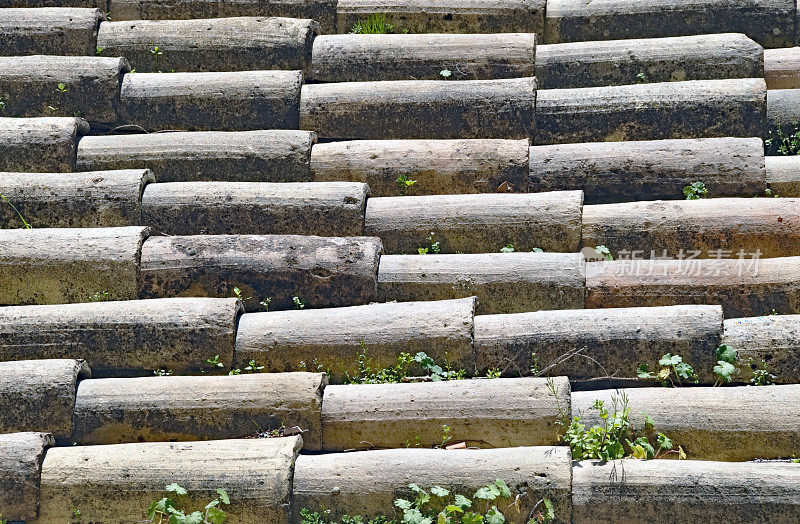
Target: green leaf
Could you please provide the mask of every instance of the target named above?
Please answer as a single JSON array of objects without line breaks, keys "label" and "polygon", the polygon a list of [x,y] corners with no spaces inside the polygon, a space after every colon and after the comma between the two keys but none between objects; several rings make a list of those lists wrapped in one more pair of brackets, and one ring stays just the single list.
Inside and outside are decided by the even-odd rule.
[{"label": "green leaf", "polygon": [[646,364],[640,364],[637,368],[637,374],[638,378],[646,379],[649,378],[653,378],[653,373],[648,371],[648,365]]},{"label": "green leaf", "polygon": [[714,373],[717,375],[726,383],[730,382],[732,374],[735,372],[736,368],[730,363],[723,360],[718,361],[718,365],[713,368]]},{"label": "green leaf", "polygon": [[738,359],[738,353],[734,350],[723,344],[718,347],[715,351],[718,359],[731,364],[735,364]]},{"label": "green leaf", "polygon": [[227,519],[227,515],[226,512],[219,508],[212,508],[208,510],[207,519],[210,524],[224,524]]},{"label": "green leaf", "polygon": [[165,487],[165,490],[169,492],[173,492],[179,495],[185,495],[187,494],[187,490],[179,485],[175,483],[171,483]]},{"label": "green leaf", "polygon": [[484,524],[484,519],[482,515],[472,512],[468,512],[463,515],[461,521],[462,524]]},{"label": "green leaf", "polygon": [[683,362],[676,365],[675,368],[676,373],[680,378],[685,379],[690,379],[694,377],[694,370],[692,366]]},{"label": "green leaf", "polygon": [[505,482],[501,479],[496,479],[495,485],[499,488],[500,496],[504,498],[508,498],[511,497],[511,492],[509,488]]},{"label": "green leaf", "polygon": [[219,495],[220,501],[224,504],[229,505],[230,501],[229,497],[227,493],[224,489],[220,488],[216,490]]},{"label": "green leaf", "polygon": [[635,440],[635,445],[644,449],[647,455],[642,458],[652,459],[655,454],[655,450],[649,441],[647,437],[640,437]]},{"label": "green leaf", "polygon": [[594,249],[597,254],[604,259],[610,261],[614,259],[610,251],[606,246],[602,245],[597,245]]},{"label": "green leaf", "polygon": [[411,502],[405,499],[396,499],[394,502],[395,506],[402,510],[408,510],[412,508],[413,506]]},{"label": "green leaf", "polygon": [[414,360],[420,364],[426,370],[435,365],[435,361],[424,352],[419,352],[414,356]]},{"label": "green leaf", "polygon": [[206,511],[207,510],[213,507],[215,507],[219,505],[220,504],[220,500],[218,499],[214,499],[205,506]]},{"label": "green leaf", "polygon": [[155,501],[151,503],[148,509],[147,515],[150,520],[155,520],[156,513],[167,513],[167,507],[174,507],[174,501],[171,499],[165,497],[158,501]]},{"label": "green leaf", "polygon": [[184,524],[203,524],[204,520],[204,514],[198,511],[196,511],[188,515],[184,519]]},{"label": "green leaf", "polygon": [[662,433],[657,433],[657,441],[660,447],[665,450],[671,450],[673,447],[673,442],[666,435]]},{"label": "green leaf", "polygon": [[637,445],[633,445],[631,448],[631,456],[636,459],[647,459],[647,453],[643,446]]},{"label": "green leaf", "polygon": [[500,494],[500,489],[495,485],[491,484],[481,488],[475,492],[474,498],[478,498],[486,500],[495,500]]},{"label": "green leaf", "polygon": [[659,365],[664,366],[676,366],[682,362],[682,358],[678,355],[674,356],[667,352],[659,361]]},{"label": "green leaf", "polygon": [[621,442],[617,441],[613,441],[608,444],[606,448],[608,456],[605,458],[610,459],[617,459],[624,458],[625,454],[624,448]]},{"label": "green leaf", "polygon": [[505,524],[505,518],[502,513],[498,510],[496,506],[492,506],[492,507],[486,514],[485,522],[488,524]]},{"label": "green leaf", "polygon": [[454,498],[454,501],[456,505],[460,507],[465,509],[471,507],[472,503],[468,498],[462,495],[458,494],[456,494]]},{"label": "green leaf", "polygon": [[430,518],[424,516],[419,510],[415,509],[405,510],[404,509],[403,522],[409,524],[432,524],[433,520]]},{"label": "green leaf", "polygon": [[457,513],[462,513],[465,511],[460,507],[456,505],[452,504],[447,506],[446,506],[442,513],[446,514],[447,515],[453,515]]},{"label": "green leaf", "polygon": [[544,516],[544,521],[549,522],[555,519],[554,507],[552,503],[549,498],[544,498],[542,501],[545,507]]},{"label": "green leaf", "polygon": [[439,486],[435,486],[431,488],[431,493],[436,496],[439,497],[447,497],[450,493],[450,491],[446,489]]}]

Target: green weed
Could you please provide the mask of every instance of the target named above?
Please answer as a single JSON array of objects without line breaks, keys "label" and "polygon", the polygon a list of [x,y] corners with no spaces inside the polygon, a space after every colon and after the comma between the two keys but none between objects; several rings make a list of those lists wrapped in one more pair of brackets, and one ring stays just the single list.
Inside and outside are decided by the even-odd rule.
[{"label": "green weed", "polygon": [[431,231],[427,239],[428,246],[423,246],[418,248],[418,254],[423,255],[431,253],[432,254],[440,254],[440,242],[434,240],[435,233]]},{"label": "green weed", "polygon": [[760,386],[773,385],[776,377],[768,370],[766,361],[762,359],[760,363],[760,367],[754,362],[752,358],[748,358],[748,365],[752,370],[753,377],[750,380],[750,384],[756,386]]},{"label": "green weed", "polygon": [[[0,193],[0,198],[10,206],[17,215],[21,221],[25,229],[32,229],[31,223],[28,223],[20,212],[8,198],[4,195]],[[0,109],[4,109],[3,105]]]},{"label": "green weed", "polygon": [[113,300],[109,292],[103,291],[104,292],[99,292],[92,295],[88,297],[88,302],[104,302]]},{"label": "green weed", "polygon": [[212,500],[201,510],[196,510],[187,514],[188,509],[180,507],[181,497],[187,494],[187,490],[175,483],[166,486],[165,490],[172,494],[157,501],[152,502],[147,510],[147,516],[150,522],[158,524],[224,524],[228,516],[221,506],[230,504],[230,500],[226,490],[217,488],[217,497]]},{"label": "green weed", "polygon": [[262,372],[265,366],[261,365],[252,358],[248,363],[248,365],[243,368],[238,368],[232,369],[229,373],[229,375],[236,375]]},{"label": "green weed", "polygon": [[401,196],[405,196],[410,188],[418,182],[415,180],[409,179],[405,173],[403,173],[397,177],[395,181],[399,188]]},{"label": "green weed", "polygon": [[[408,485],[414,496],[408,499],[399,498],[394,501],[394,505],[402,514],[401,520],[389,520],[385,517],[370,519],[360,516],[344,516],[338,521],[330,520],[330,510],[324,510],[320,513],[314,513],[306,509],[301,510],[301,524],[390,524],[402,523],[411,524],[502,524],[506,522],[506,514],[513,510],[518,510],[518,495],[514,496],[506,483],[501,478],[478,489],[470,498],[438,485],[426,490],[413,483]],[[536,505],[528,521],[530,524],[552,522],[555,517],[554,507],[550,499],[542,499]]]},{"label": "green weed", "polygon": [[610,250],[606,246],[602,245],[597,245],[594,249],[597,254],[604,259],[608,261],[614,260],[613,256]]},{"label": "green weed", "polygon": [[637,371],[638,378],[645,379],[657,379],[662,381],[662,385],[675,387],[675,381],[679,385],[683,385],[683,381],[698,383],[694,368],[683,360],[681,356],[668,353],[661,357],[658,364],[663,367],[657,372],[649,372],[647,364],[642,364],[638,366]]},{"label": "green weed", "polygon": [[735,365],[738,360],[738,355],[736,351],[723,344],[718,347],[715,352],[718,359],[718,364],[712,369],[717,378],[714,385],[715,387],[724,383],[730,383],[732,379],[732,375],[737,371]]},{"label": "green weed", "polygon": [[693,182],[683,188],[683,193],[687,200],[693,200],[703,198],[707,195],[708,191],[704,183],[702,182]]},{"label": "green weed", "polygon": [[[679,459],[687,458],[679,445],[676,450],[674,443],[664,433],[656,432],[653,419],[646,414],[644,426],[641,431],[636,431],[629,420],[630,410],[627,397],[624,393],[619,396],[613,396],[611,400],[611,408],[607,407],[604,401],[596,400],[590,409],[598,411],[602,424],[587,428],[580,416],[572,417],[558,405],[560,417],[557,423],[562,426],[564,433],[559,436],[561,443],[569,446],[574,460],[594,459],[606,461],[625,458],[633,458],[646,460],[660,458],[670,453],[676,453]],[[552,394],[557,398],[553,380],[547,380]]]},{"label": "green weed", "polygon": [[454,380],[466,378],[466,371],[462,369],[455,370],[450,367],[449,361],[445,361],[443,366],[437,365],[434,360],[424,352],[418,352],[413,357],[410,353],[404,352],[400,353],[395,363],[387,368],[373,368],[373,361],[368,355],[367,347],[362,342],[360,351],[356,358],[357,366],[356,374],[351,376],[349,373],[345,373],[345,384],[366,384],[397,383],[405,381],[409,376],[410,367],[416,364],[422,369],[425,378],[429,378],[431,381]]},{"label": "green weed", "polygon": [[[253,296],[250,296],[245,298],[240,288],[234,286],[233,291],[234,296],[239,299],[246,303],[251,300],[252,300]],[[271,302],[271,298],[266,298],[258,303],[266,310],[264,311],[269,311],[269,307]]]},{"label": "green weed", "polygon": [[394,28],[393,24],[388,23],[387,18],[385,13],[370,14],[366,19],[357,19],[350,31],[350,34],[389,34],[393,32]]},{"label": "green weed", "polygon": [[765,155],[795,155],[800,154],[800,126],[794,125],[791,131],[785,136],[781,128],[774,128],[769,131],[767,137],[764,141]]}]

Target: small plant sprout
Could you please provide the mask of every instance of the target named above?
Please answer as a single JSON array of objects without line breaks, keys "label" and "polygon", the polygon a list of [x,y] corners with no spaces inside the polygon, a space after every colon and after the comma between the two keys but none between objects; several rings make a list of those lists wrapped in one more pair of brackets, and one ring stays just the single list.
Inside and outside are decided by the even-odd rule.
[{"label": "small plant sprout", "polygon": [[239,375],[243,373],[247,374],[250,373],[259,373],[266,367],[257,363],[254,359],[251,359],[246,366],[242,369],[237,368],[233,369],[229,372],[229,375]]},{"label": "small plant sprout", "polygon": [[151,523],[162,524],[224,524],[228,516],[221,506],[230,504],[230,500],[226,490],[217,488],[217,497],[210,501],[202,510],[198,510],[188,513],[188,509],[181,507],[182,503],[181,498],[188,493],[186,489],[177,484],[173,483],[166,486],[164,490],[171,494],[159,500],[152,502],[147,509],[147,517]]},{"label": "small plant sprout", "polygon": [[604,245],[597,245],[594,249],[597,255],[608,261],[614,260],[610,250]]},{"label": "small plant sprout", "polygon": [[419,364],[425,373],[429,376],[432,381],[437,381],[459,379],[464,378],[465,374],[465,370],[455,370],[449,369],[449,363],[445,362],[445,369],[435,363],[433,359],[423,352],[418,352],[414,357],[414,361]]},{"label": "small plant sprout", "polygon": [[[4,101],[0,101],[0,112],[5,113],[5,103]],[[0,524],[2,524],[1,522]]]},{"label": "small plant sprout", "polygon": [[[531,515],[520,515],[519,495],[514,495],[504,480],[498,479],[477,490],[471,498],[454,492],[439,485],[434,485],[428,491],[413,483],[407,486],[413,497],[395,499],[394,506],[403,513],[401,520],[389,520],[383,516],[368,518],[358,515],[343,515],[340,520],[331,520],[331,511],[322,509],[321,513],[315,513],[305,508],[301,510],[301,524],[393,524],[401,522],[407,524],[502,524],[510,520],[524,522],[526,518],[529,524],[548,523],[555,519],[555,509],[550,499],[542,499],[535,505]],[[512,517],[509,512],[517,512]]]},{"label": "small plant sprout", "polygon": [[718,347],[715,352],[718,359],[717,365],[712,369],[717,378],[714,386],[730,383],[733,375],[736,371],[735,365],[738,359],[738,353],[724,344]]},{"label": "small plant sprout", "polygon": [[99,56],[100,55],[105,51],[105,47],[101,46],[97,46],[95,52],[95,54]]},{"label": "small plant sprout", "polygon": [[643,379],[656,379],[661,381],[664,386],[671,386],[675,387],[675,382],[682,386],[684,381],[697,383],[698,381],[693,367],[684,361],[681,356],[668,353],[661,357],[658,363],[661,368],[658,372],[649,372],[647,364],[641,364],[637,369],[637,377]]},{"label": "small plant sprout", "polygon": [[159,58],[164,54],[162,50],[157,46],[155,46],[150,49],[150,52],[153,56],[154,61],[153,66],[153,70],[160,72],[159,67]]},{"label": "small plant sprout", "polygon": [[800,153],[800,126],[796,125],[785,136],[782,129],[778,127],[769,130],[767,139],[764,140],[765,152],[768,155],[796,155]]},{"label": "small plant sprout", "polygon": [[753,377],[750,380],[750,384],[754,386],[760,386],[773,385],[776,377],[768,370],[766,361],[762,359],[760,362],[760,366],[756,364],[752,358],[748,358],[748,366],[751,368]]},{"label": "small plant sprout", "polygon": [[294,296],[293,298],[292,296],[293,308],[296,310],[301,310],[305,308],[306,306],[306,301],[296,296]]},{"label": "small plant sprout", "polygon": [[444,448],[452,439],[452,427],[445,425],[447,424],[442,424],[442,439],[441,443],[439,447]]},{"label": "small plant sprout", "polygon": [[344,515],[339,519],[332,519],[331,514],[331,510],[327,510],[323,508],[318,512],[313,512],[306,508],[302,508],[300,514],[300,524],[395,524],[395,521],[388,521],[386,517],[380,516],[374,518],[368,519],[359,515],[355,516]]},{"label": "small plant sprout", "polygon": [[64,83],[58,83],[56,87],[57,92],[62,93],[66,93],[68,90],[68,88],[66,84]]},{"label": "small plant sprout", "polygon": [[8,198],[4,195],[0,193],[0,199],[1,199],[10,206],[13,211],[14,211],[21,221],[25,229],[32,229],[31,223],[28,223],[20,212]]},{"label": "small plant sprout", "polygon": [[543,249],[536,247],[535,247],[531,249],[531,252],[538,253],[542,253],[544,252]]},{"label": "small plant sprout", "polygon": [[104,291],[102,292],[98,292],[88,297],[89,302],[104,302],[111,301],[111,296],[108,292]]},{"label": "small plant sprout", "polygon": [[490,379],[494,379],[502,377],[501,376],[501,371],[497,368],[493,368],[488,370],[487,371],[486,378]]},{"label": "small plant sprout", "polygon": [[400,175],[396,178],[396,182],[399,188],[401,195],[405,196],[410,188],[417,183],[417,180],[413,180],[408,178],[405,173]]},{"label": "small plant sprout", "polygon": [[440,71],[439,74],[443,79],[448,79],[452,76],[452,72],[451,71],[447,69],[444,69]]},{"label": "small plant sprout", "polygon": [[440,242],[434,240],[435,233],[431,231],[427,239],[428,246],[419,247],[417,252],[421,255],[430,254],[440,254]]},{"label": "small plant sprout", "polygon": [[[241,289],[237,287],[233,287],[233,293],[236,298],[238,298],[244,302],[247,302],[253,299],[253,295],[245,298]],[[266,310],[264,311],[269,311],[269,307],[271,302],[271,298],[266,298],[258,303]]]},{"label": "small plant sprout", "polygon": [[360,351],[356,358],[357,368],[357,373],[353,376],[345,372],[346,383],[353,384],[364,384],[397,383],[405,381],[411,378],[408,374],[409,368],[414,364],[418,364],[425,375],[424,378],[434,381],[462,379],[466,377],[466,371],[462,369],[455,370],[451,368],[449,362],[445,361],[442,366],[437,365],[433,359],[423,352],[419,352],[414,356],[406,352],[401,352],[393,365],[385,368],[374,368],[372,359],[368,357],[368,350],[362,341]]},{"label": "small plant sprout", "polygon": [[210,367],[215,368],[221,368],[225,367],[224,363],[220,361],[220,357],[218,354],[211,358],[207,359],[206,362]]},{"label": "small plant sprout", "polygon": [[647,78],[644,72],[641,72],[636,75],[637,84],[638,83],[645,83],[647,82]]},{"label": "small plant sprout", "polygon": [[250,296],[246,298],[245,298],[240,288],[234,286],[233,290],[233,294],[234,294],[236,298],[238,298],[244,302],[251,300],[254,297]]},{"label": "small plant sprout", "polygon": [[[457,494],[452,494],[450,490],[440,486],[433,486],[429,492],[414,484],[408,486],[414,494],[413,500],[403,499],[397,499],[393,504],[403,512],[402,522],[423,524],[428,523],[501,524],[507,521],[505,515],[511,508],[518,509],[517,498],[512,496],[511,490],[503,480],[498,479],[493,483],[488,484],[476,491],[471,499],[463,495]],[[436,506],[445,508],[438,513],[427,506],[431,501],[435,501]],[[503,500],[511,501],[501,510]],[[553,519],[540,521],[548,522]],[[549,504],[542,504],[546,508]]]},{"label": "small plant sprout", "polygon": [[173,370],[162,367],[161,368],[154,370],[153,373],[154,376],[170,376],[173,374]]},{"label": "small plant sprout", "polygon": [[539,358],[537,352],[531,352],[530,357],[530,373],[532,376],[536,376],[540,375],[539,362]]},{"label": "small plant sprout", "polygon": [[683,188],[683,193],[687,200],[693,200],[703,198],[708,194],[708,190],[703,182],[693,182]]},{"label": "small plant sprout", "polygon": [[515,252],[515,249],[513,245],[514,244],[510,244],[510,243],[500,249],[501,254],[502,253],[511,253]]},{"label": "small plant sprout", "polygon": [[388,23],[385,13],[377,13],[368,16],[366,19],[357,19],[350,31],[350,34],[388,34],[393,32],[394,28],[393,24]]}]

